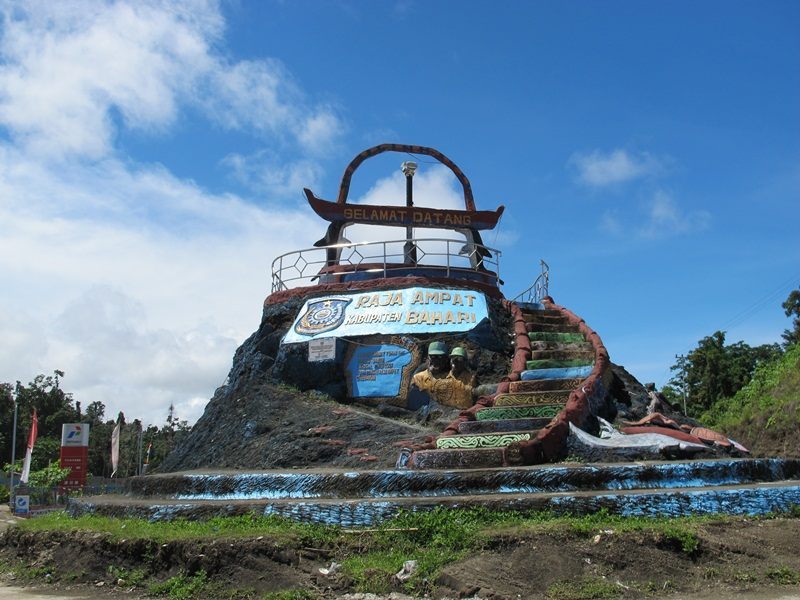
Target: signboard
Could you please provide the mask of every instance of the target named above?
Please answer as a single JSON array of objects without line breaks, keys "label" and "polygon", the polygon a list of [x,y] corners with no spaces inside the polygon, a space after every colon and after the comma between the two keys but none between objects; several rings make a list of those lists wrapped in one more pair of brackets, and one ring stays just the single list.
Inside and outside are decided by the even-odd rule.
[{"label": "signboard", "polygon": [[387,344],[371,346],[359,346],[353,351],[347,364],[349,388],[349,396],[354,398],[367,397],[394,397],[399,395],[403,381],[404,368],[412,363],[412,353],[407,349],[398,345]]},{"label": "signboard", "polygon": [[14,509],[15,514],[28,514],[30,511],[30,499],[28,495],[19,495],[15,496]]},{"label": "signboard", "polygon": [[504,211],[503,205],[494,211],[459,210],[418,207],[371,205],[356,205],[332,202],[316,197],[310,189],[304,189],[308,201],[313,210],[324,219],[330,222],[359,223],[374,225],[427,227],[434,228],[487,230],[494,228]]},{"label": "signboard", "polygon": [[307,301],[284,338],[282,343],[293,343],[304,342],[314,338],[398,334],[424,334],[438,332],[466,332],[476,327],[488,314],[486,298],[482,293],[471,290],[414,287],[396,290],[374,291],[313,298]]},{"label": "signboard", "polygon": [[308,362],[316,362],[328,360],[334,360],[336,356],[336,339],[334,338],[311,339],[308,344]]},{"label": "signboard", "polygon": [[62,437],[60,453],[60,467],[70,469],[70,473],[60,485],[61,489],[68,489],[79,488],[85,485],[88,468],[88,450],[90,425],[83,423],[70,423],[62,425]]},{"label": "signboard", "polygon": [[89,442],[89,424],[76,423],[62,424],[62,434],[61,445],[62,447],[73,446],[77,447],[82,446],[88,446]]}]

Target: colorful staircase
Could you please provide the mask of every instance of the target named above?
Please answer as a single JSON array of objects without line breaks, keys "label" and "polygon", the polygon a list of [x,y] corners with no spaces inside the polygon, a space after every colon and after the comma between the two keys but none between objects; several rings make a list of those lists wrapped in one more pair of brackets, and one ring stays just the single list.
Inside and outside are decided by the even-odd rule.
[{"label": "colorful staircase", "polygon": [[481,468],[507,466],[510,462],[506,449],[513,444],[529,443],[535,440],[546,426],[563,411],[570,396],[593,371],[597,355],[596,347],[588,341],[574,315],[560,308],[546,308],[543,304],[523,303],[509,303],[509,308],[517,315],[517,343],[514,364],[522,368],[515,376],[513,366],[510,378],[515,380],[499,385],[499,392],[484,405],[478,405],[464,412],[457,423],[452,424],[435,442],[435,448],[414,451],[408,463],[408,467],[420,469]]}]

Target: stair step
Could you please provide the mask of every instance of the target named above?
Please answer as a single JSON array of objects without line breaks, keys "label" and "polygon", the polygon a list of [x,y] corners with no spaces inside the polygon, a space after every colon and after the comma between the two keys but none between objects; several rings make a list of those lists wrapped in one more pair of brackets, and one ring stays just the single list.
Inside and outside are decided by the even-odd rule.
[{"label": "stair step", "polygon": [[436,445],[438,449],[465,449],[488,448],[502,448],[514,442],[526,441],[535,437],[536,433],[521,431],[513,432],[491,433],[475,434],[462,434],[445,436],[439,437],[436,441]]},{"label": "stair step", "polygon": [[537,431],[549,423],[552,418],[523,418],[471,421],[466,421],[459,424],[459,433],[464,434],[493,433],[523,431]]},{"label": "stair step", "polygon": [[500,394],[495,397],[493,406],[517,406],[524,405],[529,406],[551,404],[565,404],[572,390],[553,390],[549,391],[543,391],[529,392]]},{"label": "stair step", "polygon": [[532,360],[577,360],[581,359],[587,361],[586,365],[594,360],[595,354],[593,350],[532,350],[531,357]]},{"label": "stair step", "polygon": [[529,370],[523,371],[520,376],[522,380],[558,379],[586,378],[592,373],[593,366],[582,366],[580,367],[549,368]]},{"label": "stair step", "polygon": [[552,333],[575,333],[579,332],[579,327],[577,324],[559,323],[526,323],[526,328],[528,332],[539,333],[539,332]]},{"label": "stair step", "polygon": [[566,343],[582,343],[586,342],[584,336],[576,330],[563,332],[553,331],[532,331],[528,328],[528,336],[531,341],[561,342]]},{"label": "stair step", "polygon": [[412,469],[472,469],[493,468],[503,466],[503,448],[480,448],[467,450],[459,449],[451,449],[419,450],[414,452]]},{"label": "stair step", "polygon": [[523,313],[523,317],[526,323],[538,323],[557,324],[566,323],[566,318],[559,313],[554,315],[550,314],[543,314],[540,312],[529,312]]},{"label": "stair step", "polygon": [[550,316],[560,316],[563,314],[560,310],[550,309],[546,309],[540,304],[517,302],[517,304],[520,308],[523,313],[523,315],[527,313],[540,314]]},{"label": "stair step", "polygon": [[532,351],[546,351],[569,352],[587,352],[594,353],[594,349],[591,343],[583,341],[579,342],[567,342],[551,341],[531,340],[530,344]]},{"label": "stair step", "polygon": [[509,392],[513,394],[542,391],[574,390],[583,382],[583,378],[574,378],[572,379],[548,379],[511,382],[509,385]]},{"label": "stair step", "polygon": [[564,404],[550,404],[546,405],[517,405],[493,407],[487,407],[476,412],[476,419],[480,421],[487,420],[521,419],[526,418],[541,418],[552,419],[564,408]]},{"label": "stair step", "polygon": [[580,367],[593,365],[593,359],[591,360],[576,358],[570,359],[536,359],[527,361],[526,366],[528,370],[550,369]]}]

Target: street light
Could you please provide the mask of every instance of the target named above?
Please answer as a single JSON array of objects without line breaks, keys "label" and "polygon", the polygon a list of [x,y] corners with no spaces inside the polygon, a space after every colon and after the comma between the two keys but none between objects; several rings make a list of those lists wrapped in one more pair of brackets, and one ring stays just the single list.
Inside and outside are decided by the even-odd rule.
[{"label": "street light", "polygon": [[[413,207],[413,177],[416,171],[418,164],[412,161],[406,161],[401,164],[401,169],[406,178],[406,206],[409,208]],[[405,261],[416,265],[417,261],[417,250],[413,240],[413,229],[411,225],[406,225],[406,242],[404,248]],[[413,218],[409,210],[409,219]]]}]

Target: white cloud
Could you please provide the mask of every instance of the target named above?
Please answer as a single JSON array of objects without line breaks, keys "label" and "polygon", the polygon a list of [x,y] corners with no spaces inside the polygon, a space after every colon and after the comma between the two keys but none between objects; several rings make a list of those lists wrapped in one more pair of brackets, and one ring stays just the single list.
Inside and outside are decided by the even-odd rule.
[{"label": "white cloud", "polygon": [[[29,169],[25,158],[4,154],[9,169],[0,173],[0,219],[5,233],[0,239],[0,277],[13,292],[0,299],[0,314],[12,316],[0,320],[0,336],[4,340],[0,370],[0,381],[31,378],[38,372],[61,368],[68,374],[64,384],[81,402],[103,401],[112,413],[119,409],[160,422],[169,403],[188,407],[189,398],[207,397],[224,381],[235,347],[258,326],[261,301],[270,292],[269,261],[282,252],[311,245],[321,226],[309,211],[264,210],[231,195],[213,196],[159,168],[128,171],[113,159],[89,166],[74,165],[67,177],[55,170]],[[197,419],[199,413],[196,406],[191,414],[178,411],[181,418]],[[85,202],[86,198],[102,198],[102,202]]]},{"label": "white cloud", "polygon": [[300,142],[307,151],[314,153],[322,153],[328,150],[343,130],[343,125],[330,108],[324,108],[309,116],[302,122],[298,132],[298,138]]},{"label": "white cloud", "polygon": [[253,191],[264,194],[269,198],[301,197],[303,188],[317,189],[323,173],[321,168],[314,160],[302,159],[292,162],[281,162],[281,158],[273,151],[262,150],[250,155],[231,153],[222,160],[222,164],[230,169],[234,178]]},{"label": "white cloud", "polygon": [[705,230],[709,225],[711,217],[710,213],[704,210],[686,211],[680,208],[676,201],[666,192],[662,190],[658,190],[647,204],[646,211],[646,222],[638,228],[638,234],[642,237],[648,239],[656,239],[692,233]]},{"label": "white cloud", "polygon": [[598,150],[587,154],[581,153],[574,153],[568,162],[577,170],[578,180],[583,184],[594,187],[602,187],[629,181],[651,175],[656,175],[663,171],[664,165],[662,161],[645,152],[634,154],[622,149],[616,149],[609,153],[604,153]]},{"label": "white cloud", "polygon": [[[224,24],[217,2],[190,1],[162,3],[146,2],[10,2],[0,5],[0,125],[6,137],[0,141],[0,280],[6,293],[0,294],[0,381],[28,380],[40,372],[67,371],[64,385],[83,405],[102,400],[110,416],[123,409],[128,416],[161,423],[171,402],[180,416],[194,422],[230,367],[233,351],[259,324],[262,300],[270,292],[269,263],[275,255],[312,244],[322,228],[310,211],[255,205],[233,194],[212,194],[194,182],[176,177],[163,165],[138,164],[116,152],[115,139],[120,127],[168,135],[187,106],[222,127],[251,133],[264,147],[249,158],[234,155],[225,162],[243,177],[259,178],[281,196],[319,179],[321,171],[309,149],[334,144],[343,127],[331,107],[314,105],[280,62],[269,59],[234,62],[224,53]],[[282,172],[288,161],[276,158],[290,155],[288,176]]]},{"label": "white cloud", "polygon": [[98,159],[112,151],[116,114],[127,128],[161,132],[175,122],[182,104],[198,107],[223,127],[253,132],[307,148],[328,147],[342,130],[341,120],[329,106],[313,106],[279,61],[272,59],[232,62],[217,49],[225,25],[216,1],[194,0],[160,3],[143,0],[134,2],[30,2],[6,4],[3,13],[3,32],[0,48],[4,62],[0,70],[0,123],[30,150],[56,158],[76,154]]},{"label": "white cloud", "polygon": [[708,228],[711,221],[710,212],[703,210],[685,211],[670,194],[663,190],[657,190],[640,208],[638,213],[625,212],[618,208],[608,210],[601,215],[598,226],[600,230],[611,235],[618,236],[628,234],[642,239],[651,240],[662,239],[700,232]]}]

